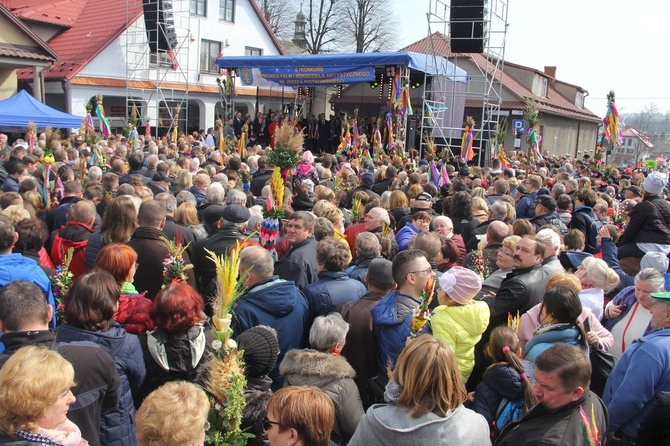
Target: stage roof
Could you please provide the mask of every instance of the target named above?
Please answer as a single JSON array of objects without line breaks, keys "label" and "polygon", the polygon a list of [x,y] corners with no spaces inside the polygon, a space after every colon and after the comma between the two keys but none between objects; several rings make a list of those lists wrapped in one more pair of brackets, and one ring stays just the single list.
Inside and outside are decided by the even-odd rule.
[{"label": "stage roof", "polygon": [[[457,67],[446,59],[413,52],[391,52],[387,53],[359,53],[337,54],[264,56],[223,56],[215,61],[221,68],[232,69],[256,69],[263,73],[269,73],[274,71],[285,73],[289,70],[301,69],[295,72],[304,73],[311,69],[323,69],[324,72],[335,73],[349,72],[366,67],[393,66],[408,66],[410,69],[425,72],[430,75],[441,75],[455,81],[466,83],[469,79],[467,72]],[[332,83],[344,83],[369,82],[369,76],[348,76],[345,82],[340,78],[334,79]],[[321,83],[326,84],[326,78]],[[295,81],[293,85],[299,85]]]}]

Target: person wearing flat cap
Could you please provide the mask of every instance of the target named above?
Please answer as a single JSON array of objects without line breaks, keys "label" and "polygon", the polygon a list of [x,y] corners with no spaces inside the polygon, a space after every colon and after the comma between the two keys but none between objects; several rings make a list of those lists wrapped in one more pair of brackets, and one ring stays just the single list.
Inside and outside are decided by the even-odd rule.
[{"label": "person wearing flat cap", "polygon": [[[607,437],[612,444],[635,445],[641,437],[649,435],[651,431],[661,430],[659,426],[643,422],[652,409],[657,394],[670,391],[670,322],[670,292],[653,293],[648,296],[655,301],[651,309],[651,332],[635,341],[627,348],[609,376],[603,396],[603,401],[607,406],[609,414],[609,423],[607,429]],[[666,444],[664,443],[644,443],[648,444]]]},{"label": "person wearing flat cap", "polygon": [[629,223],[619,242],[618,259],[630,258],[636,259],[639,267],[639,260],[648,252],[661,252],[666,255],[670,253],[670,203],[663,198],[664,189],[668,183],[667,175],[655,171],[650,173],[643,183],[643,201],[637,204],[629,213]]},{"label": "person wearing flat cap", "polygon": [[550,195],[542,194],[544,195],[537,195],[534,202],[535,210],[534,208],[535,216],[529,220],[536,232],[539,232],[542,227],[546,225],[555,225],[564,236],[567,232],[567,228],[563,222],[559,218],[555,212],[556,210],[556,200]]},{"label": "person wearing flat cap", "polygon": [[489,325],[490,313],[489,307],[485,302],[472,300],[482,288],[482,280],[476,273],[469,269],[458,266],[454,266],[440,277],[437,284],[437,297],[440,305],[436,309],[430,321],[430,325],[433,336],[446,342],[454,352],[464,383],[467,382],[474,366],[475,356],[475,346],[479,341],[483,333]]},{"label": "person wearing flat cap", "polygon": [[208,258],[210,254],[206,251],[212,251],[218,256],[228,252],[231,247],[238,241],[242,241],[246,239],[245,233],[250,216],[250,211],[244,206],[237,204],[228,204],[221,212],[218,220],[216,224],[217,230],[210,237],[196,241],[193,254],[193,261],[198,290],[206,300],[209,292],[210,286],[216,275],[216,271],[214,263]]}]

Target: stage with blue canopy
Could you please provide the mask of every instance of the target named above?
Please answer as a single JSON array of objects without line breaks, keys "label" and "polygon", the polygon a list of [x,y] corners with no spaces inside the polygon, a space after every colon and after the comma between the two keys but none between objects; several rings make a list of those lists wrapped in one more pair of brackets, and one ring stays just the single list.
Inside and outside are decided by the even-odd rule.
[{"label": "stage with blue canopy", "polygon": [[234,69],[243,85],[263,86],[272,84],[287,87],[307,87],[324,85],[347,84],[366,82],[374,82],[376,67],[401,66],[433,76],[443,76],[453,81],[465,83],[469,80],[468,73],[445,59],[414,52],[390,52],[388,53],[363,53],[265,56],[223,56],[216,60],[217,66],[227,69]]}]

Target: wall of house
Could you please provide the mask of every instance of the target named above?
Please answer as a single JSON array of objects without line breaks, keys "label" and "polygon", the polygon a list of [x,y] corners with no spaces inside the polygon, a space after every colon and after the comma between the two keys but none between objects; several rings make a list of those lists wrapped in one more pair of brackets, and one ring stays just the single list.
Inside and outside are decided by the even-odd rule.
[{"label": "wall of house", "polygon": [[[126,79],[130,72],[133,79],[185,84],[185,83],[212,86],[216,86],[216,78],[222,76],[216,67],[212,72],[201,72],[199,64],[202,40],[220,42],[223,54],[231,56],[245,56],[245,47],[260,48],[264,55],[277,55],[279,52],[254,10],[250,2],[255,0],[236,0],[234,22],[219,20],[219,0],[208,0],[206,16],[189,15],[185,13],[175,12],[175,26],[180,44],[188,47],[188,58],[183,50],[177,53],[178,70],[164,69],[157,73],[149,63],[149,47],[147,41],[144,21],[142,17],[97,55],[78,75],[83,76]],[[213,126],[215,118],[215,106],[220,99],[218,94],[196,93],[189,92],[189,98],[196,97],[199,105],[199,128],[205,128]],[[101,92],[106,95],[119,96],[126,96],[125,88],[81,88],[73,86],[72,108],[78,109],[86,104],[92,95]],[[256,98],[239,96],[235,104],[253,113]],[[148,115],[155,121],[156,107],[153,99],[148,108]],[[142,93],[145,100],[152,98],[152,91]],[[274,100],[269,100],[268,108],[274,108]],[[183,97],[183,92],[175,92],[175,97]],[[266,105],[261,101],[261,110]]]},{"label": "wall of house", "polygon": [[[552,115],[540,114],[541,121],[540,134],[542,138],[540,146],[542,152],[546,151],[552,156],[581,156],[586,153],[594,154],[598,128],[596,123],[579,121]],[[523,119],[523,116],[509,116],[507,132],[505,140],[505,147],[507,151],[515,150],[514,145],[515,136],[511,123],[511,119]],[[524,133],[521,139],[521,150],[528,154],[528,145],[526,141],[526,134]]]},{"label": "wall of house", "polygon": [[12,68],[4,68],[0,70],[0,100],[4,100],[12,96],[17,93],[17,79],[16,70]]},{"label": "wall of house", "polygon": [[32,47],[37,44],[27,36],[25,32],[20,29],[12,22],[3,16],[0,16],[0,28],[2,31],[0,34],[0,43],[8,43],[20,45],[27,45]]}]

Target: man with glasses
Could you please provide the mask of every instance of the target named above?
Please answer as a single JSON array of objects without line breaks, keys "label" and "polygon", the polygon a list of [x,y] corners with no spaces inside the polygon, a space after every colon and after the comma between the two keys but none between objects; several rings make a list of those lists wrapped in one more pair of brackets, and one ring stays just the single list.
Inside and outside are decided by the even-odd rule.
[{"label": "man with glasses", "polygon": [[397,290],[391,292],[385,296],[371,311],[374,323],[379,329],[379,371],[385,374],[389,361],[393,367],[410,334],[410,327],[413,309],[420,303],[420,296],[425,287],[428,280],[435,276],[423,250],[411,249],[399,253],[393,258],[392,269],[392,276],[397,285]]}]

